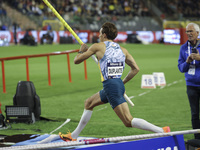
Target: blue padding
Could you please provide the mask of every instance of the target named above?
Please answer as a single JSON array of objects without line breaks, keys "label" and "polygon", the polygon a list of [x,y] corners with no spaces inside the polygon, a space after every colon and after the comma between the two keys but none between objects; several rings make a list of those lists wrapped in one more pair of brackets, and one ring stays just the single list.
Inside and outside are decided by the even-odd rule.
[{"label": "blue padding", "polygon": [[[44,134],[46,135],[42,135],[37,137],[33,139],[28,140],[21,142],[17,143],[14,145],[12,146],[16,146],[27,145],[33,145],[37,144],[37,142],[41,141],[46,138],[50,136],[49,134]],[[62,140],[61,139],[61,141],[62,141]],[[53,142],[54,142],[54,141],[53,140]]]},{"label": "blue padding", "polygon": [[[69,147],[55,148],[58,149],[72,149],[91,150],[108,150],[106,149],[113,150],[156,150],[185,150],[185,145],[183,135],[178,135],[176,136],[161,137],[159,138],[149,139],[133,141],[116,143],[110,143],[94,144],[78,146]],[[50,136],[49,134],[45,134],[30,140],[20,142],[12,146],[32,145],[38,144],[36,143],[46,138]],[[85,137],[79,137],[78,140],[89,139],[95,139],[97,138]],[[63,140],[59,139],[53,141],[50,143],[57,142],[64,142]]]}]

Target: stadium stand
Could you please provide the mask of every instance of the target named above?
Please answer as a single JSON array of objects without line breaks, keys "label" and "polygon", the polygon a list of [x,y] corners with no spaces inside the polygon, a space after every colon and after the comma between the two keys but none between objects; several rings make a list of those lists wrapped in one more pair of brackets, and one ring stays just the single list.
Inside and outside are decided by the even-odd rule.
[{"label": "stadium stand", "polygon": [[[53,0],[49,0],[52,5],[56,8],[63,18],[67,21],[69,25],[73,26],[77,26],[83,30],[87,29],[92,30],[98,30],[100,25],[104,22],[109,20],[118,24],[119,30],[148,30],[149,25],[157,27],[153,28],[159,28],[159,25],[155,23],[151,16],[151,12],[147,6],[143,1],[135,0],[111,0],[107,1],[103,0],[84,0],[80,1],[76,0],[58,0],[60,1]],[[0,0],[7,6],[6,9],[10,12],[9,7],[20,13],[22,15],[19,17],[15,16],[11,19],[15,19],[15,23],[19,18],[21,19],[23,15],[30,20],[35,22],[34,23],[26,20],[25,22],[30,25],[32,25],[32,28],[39,29],[42,25],[43,20],[55,20],[57,19],[48,7],[40,0],[9,0],[11,1]],[[22,28],[28,28],[23,23]],[[37,27],[33,25],[36,23]],[[8,24],[11,25],[11,23]],[[16,14],[18,13],[13,13]]]},{"label": "stadium stand", "polygon": [[153,3],[163,12],[162,17],[165,17],[162,19],[179,20],[183,21],[186,20],[192,20],[196,21],[199,20],[198,17],[200,14],[200,12],[198,8],[200,7],[200,1],[192,0],[167,0],[163,1],[157,0],[152,0]]},{"label": "stadium stand", "polygon": [[[200,15],[200,11],[198,9],[200,6],[200,1],[192,0],[168,0],[164,1],[156,0],[81,0],[83,1],[75,0],[48,0],[53,6],[66,21],[69,25],[74,27],[78,27],[83,30],[91,30],[95,31],[106,21],[110,21],[117,24],[118,28],[122,31],[129,30],[149,30],[153,31],[157,30],[162,30],[162,25],[164,20],[179,20],[183,21],[189,18],[192,20],[197,20],[198,16]],[[36,30],[40,30],[43,26],[42,22],[45,20],[58,20],[55,16],[47,6],[40,0],[0,0],[1,5],[0,10],[0,17],[2,12],[2,8],[7,12],[6,21],[1,18],[0,22],[6,22],[9,27],[16,21],[18,25],[21,21],[21,28],[23,29],[32,28]]]}]

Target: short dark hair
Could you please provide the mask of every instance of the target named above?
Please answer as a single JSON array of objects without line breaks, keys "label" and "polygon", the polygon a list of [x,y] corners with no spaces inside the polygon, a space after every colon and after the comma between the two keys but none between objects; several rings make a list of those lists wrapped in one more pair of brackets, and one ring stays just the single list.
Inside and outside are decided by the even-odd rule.
[{"label": "short dark hair", "polygon": [[104,32],[109,40],[113,40],[117,37],[118,31],[116,27],[113,23],[107,22],[103,24],[102,27],[102,35]]}]

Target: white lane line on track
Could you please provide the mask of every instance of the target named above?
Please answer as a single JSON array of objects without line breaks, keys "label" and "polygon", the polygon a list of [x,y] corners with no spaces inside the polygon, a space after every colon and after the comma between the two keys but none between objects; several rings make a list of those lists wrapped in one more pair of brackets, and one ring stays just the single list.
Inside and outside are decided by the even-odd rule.
[{"label": "white lane line on track", "polygon": [[[175,81],[166,85],[167,86],[161,86],[160,89],[162,89],[166,87],[169,87],[183,81],[182,78],[181,80]],[[138,94],[138,96],[131,96],[128,98],[132,99],[136,97],[145,95],[151,92],[153,90],[151,90]]]}]

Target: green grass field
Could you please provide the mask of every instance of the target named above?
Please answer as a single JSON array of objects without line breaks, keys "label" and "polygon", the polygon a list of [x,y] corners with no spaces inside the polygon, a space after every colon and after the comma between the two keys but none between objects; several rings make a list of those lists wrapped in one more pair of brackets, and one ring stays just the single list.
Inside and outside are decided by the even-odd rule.
[{"label": "green grass field", "polygon": [[[120,44],[124,47],[128,49],[135,59],[141,71],[128,83],[125,85],[127,96],[135,96],[132,100],[135,106],[130,108],[133,117],[142,118],[158,126],[170,126],[172,131],[188,130],[192,129],[191,124],[189,103],[187,98],[184,74],[180,73],[177,67],[177,62],[179,54],[179,50],[180,46],[155,44],[148,45],[136,44]],[[11,129],[1,130],[0,133],[5,135],[22,134],[42,134],[49,133],[62,124],[69,117],[71,121],[54,133],[62,132],[73,131],[76,127],[82,114],[84,107],[84,101],[93,94],[102,89],[102,85],[98,68],[91,58],[87,62],[88,81],[84,79],[84,71],[83,64],[76,65],[72,63],[76,54],[70,54],[72,80],[72,84],[68,80],[67,62],[66,55],[52,56],[50,57],[51,77],[52,86],[48,86],[47,65],[47,57],[31,58],[29,60],[30,81],[34,83],[36,91],[40,98],[42,115],[41,116],[48,118],[53,118],[59,121],[38,121],[33,124],[27,124],[23,123],[11,124],[12,128]],[[79,136],[106,137],[110,137],[141,134],[146,134],[151,132],[130,128],[126,128],[111,108],[109,104],[106,104],[95,108],[91,120]],[[2,110],[5,117],[5,105],[13,105],[13,97],[16,92],[16,88],[18,81],[26,81],[26,72],[25,59],[21,59],[19,60],[5,61],[6,90],[7,94],[3,93],[2,80],[2,73],[0,73],[0,101],[2,104]],[[70,44],[66,45],[45,45],[33,47],[25,46],[18,46],[0,47],[0,57],[5,57],[45,53],[77,49],[81,46],[77,44]],[[164,88],[157,87],[156,89],[141,89],[141,78],[142,74],[151,74],[154,72],[164,72],[167,84]],[[185,140],[193,138],[193,135],[184,135]],[[127,66],[122,77],[125,77],[129,70]],[[147,94],[140,96],[138,95],[147,91]]]}]

